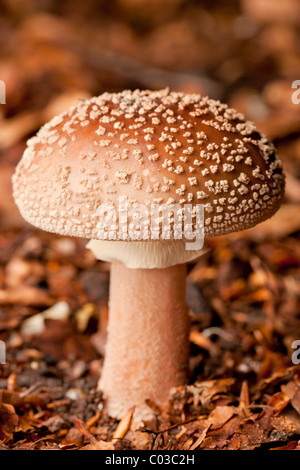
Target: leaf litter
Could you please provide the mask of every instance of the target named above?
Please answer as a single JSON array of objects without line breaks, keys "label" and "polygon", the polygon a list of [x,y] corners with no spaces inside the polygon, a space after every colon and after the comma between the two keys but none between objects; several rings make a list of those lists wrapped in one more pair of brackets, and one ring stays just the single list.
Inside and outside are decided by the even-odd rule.
[{"label": "leaf litter", "polygon": [[[7,0],[0,21],[0,37],[7,46],[6,54],[0,53],[0,77],[7,82],[7,106],[0,106],[0,184],[2,195],[0,203],[0,340],[6,344],[6,363],[0,365],[0,449],[28,450],[47,449],[73,450],[140,449],[173,450],[231,449],[300,450],[300,366],[292,362],[294,341],[300,340],[300,228],[299,205],[300,169],[300,106],[291,105],[291,75],[300,70],[298,43],[300,24],[293,0],[281,2],[241,0],[238,9],[233,1],[206,7],[190,2],[145,2],[133,9],[130,0],[122,0],[122,16],[110,6],[97,17],[94,1],[63,10],[61,3],[52,0],[53,8],[32,6],[28,9]],[[41,232],[24,223],[13,203],[10,178],[30,136],[45,122],[81,98],[126,88],[165,88],[208,94],[226,101],[251,119],[274,140],[287,173],[287,190],[283,206],[273,218],[248,231],[207,241],[207,251],[201,259],[189,266],[187,297],[192,325],[190,339],[190,379],[187,385],[171,390],[168,408],[162,409],[151,403],[156,419],[135,430],[131,421],[132,409],[119,422],[107,416],[101,392],[96,390],[105,350],[108,305],[109,265],[95,261],[84,240],[65,238]]]}]

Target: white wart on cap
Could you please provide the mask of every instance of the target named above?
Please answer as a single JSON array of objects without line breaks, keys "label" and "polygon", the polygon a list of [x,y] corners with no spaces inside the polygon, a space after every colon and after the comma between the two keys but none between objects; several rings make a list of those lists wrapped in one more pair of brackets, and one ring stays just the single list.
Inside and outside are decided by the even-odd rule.
[{"label": "white wart on cap", "polygon": [[138,204],[205,204],[205,236],[211,237],[248,228],[271,216],[280,206],[284,192],[284,178],[281,162],[276,155],[273,145],[257,131],[253,123],[246,121],[241,114],[219,102],[199,95],[170,92],[166,89],[158,92],[137,90],[113,94],[105,93],[98,97],[83,101],[43,126],[35,138],[31,139],[13,177],[13,189],[14,197],[22,215],[31,224],[50,232],[93,239],[102,239],[98,229],[101,218],[96,211],[102,203],[112,203],[117,207],[119,195],[127,196],[130,205]]}]

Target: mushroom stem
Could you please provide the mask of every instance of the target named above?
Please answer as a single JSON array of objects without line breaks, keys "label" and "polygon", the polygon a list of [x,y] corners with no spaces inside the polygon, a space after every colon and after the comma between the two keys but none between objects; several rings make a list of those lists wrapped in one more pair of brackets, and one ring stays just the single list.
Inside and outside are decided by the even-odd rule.
[{"label": "mushroom stem", "polygon": [[104,364],[101,378],[99,382],[99,389],[103,391],[108,411],[111,416],[121,418],[131,407],[135,407],[134,419],[136,424],[153,417],[153,410],[146,404],[146,400],[150,400],[160,406],[167,404],[170,388],[185,383],[187,379],[189,344],[189,320],[186,302],[186,265],[182,264],[161,269],[129,269],[123,263],[113,260],[111,268],[108,337]]}]

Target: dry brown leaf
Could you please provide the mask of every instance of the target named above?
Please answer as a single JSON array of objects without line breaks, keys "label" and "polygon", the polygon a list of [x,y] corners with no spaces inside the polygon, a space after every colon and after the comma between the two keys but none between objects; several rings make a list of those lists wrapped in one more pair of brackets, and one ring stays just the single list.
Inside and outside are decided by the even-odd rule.
[{"label": "dry brown leaf", "polygon": [[197,449],[201,445],[205,438],[210,428],[210,423],[201,433],[197,440],[195,442],[190,448],[189,450],[193,450]]},{"label": "dry brown leaf", "polygon": [[236,414],[236,408],[231,406],[217,406],[210,414],[208,419],[211,424],[211,429],[217,429],[221,427],[228,421]]},{"label": "dry brown leaf", "polygon": [[96,441],[81,448],[79,449],[81,450],[115,450],[114,447],[114,445],[110,442],[99,440],[100,441]]},{"label": "dry brown leaf", "polygon": [[300,416],[300,388],[296,383],[295,381],[291,381],[286,384],[283,384],[281,387],[282,392],[287,395],[290,400],[293,407],[299,414]]},{"label": "dry brown leaf", "polygon": [[91,443],[81,448],[80,450],[114,450],[114,445],[110,442],[108,442],[100,440],[99,441],[91,434],[86,425],[82,420],[75,416],[74,415],[73,420],[75,425],[78,431],[85,437],[90,440]]},{"label": "dry brown leaf", "polygon": [[126,434],[130,427],[134,411],[134,407],[129,409],[125,415],[119,423],[114,433],[112,438],[112,442],[114,442],[118,440],[123,438]]},{"label": "dry brown leaf", "polygon": [[84,443],[84,437],[76,427],[73,427],[69,429],[65,437],[62,442],[62,445],[66,446],[67,445],[73,444],[77,446],[78,447],[82,447]]},{"label": "dry brown leaf", "polygon": [[12,304],[19,303],[24,305],[35,306],[49,306],[53,304],[53,300],[47,292],[35,287],[20,285],[18,289],[14,289],[0,290],[0,304]]},{"label": "dry brown leaf", "polygon": [[96,414],[86,422],[87,427],[90,428],[96,424],[99,420],[101,416],[101,412],[99,409]]},{"label": "dry brown leaf", "polygon": [[290,400],[289,397],[282,392],[276,392],[278,393],[274,394],[268,402],[267,405],[272,407],[273,408],[274,408],[276,414],[279,414],[288,404]]},{"label": "dry brown leaf", "polygon": [[191,342],[195,344],[199,347],[208,351],[213,355],[215,356],[219,353],[219,348],[206,336],[205,336],[200,332],[196,330],[192,330],[189,337],[190,341]]},{"label": "dry brown leaf", "polygon": [[299,441],[291,441],[286,444],[286,445],[278,447],[270,448],[270,450],[292,450],[296,449],[298,442]]},{"label": "dry brown leaf", "polygon": [[240,401],[239,406],[243,408],[249,406],[250,402],[249,394],[248,383],[245,379],[242,384],[240,395]]},{"label": "dry brown leaf", "polygon": [[0,439],[6,438],[7,437],[16,431],[19,424],[19,419],[16,413],[15,409],[13,405],[4,403],[0,403]]}]

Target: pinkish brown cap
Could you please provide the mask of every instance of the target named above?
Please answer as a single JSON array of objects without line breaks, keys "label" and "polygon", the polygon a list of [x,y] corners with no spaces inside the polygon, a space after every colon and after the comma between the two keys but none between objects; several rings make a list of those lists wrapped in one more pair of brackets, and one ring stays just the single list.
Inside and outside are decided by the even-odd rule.
[{"label": "pinkish brown cap", "polygon": [[98,229],[101,218],[98,209],[102,203],[117,205],[119,196],[126,196],[131,207],[135,202],[149,206],[153,204],[205,205],[205,236],[210,237],[246,229],[272,216],[280,206],[284,192],[284,178],[281,162],[276,155],[273,145],[257,131],[253,123],[246,121],[241,114],[219,102],[199,95],[171,92],[167,89],[160,91],[124,91],[120,93],[105,93],[98,97],[82,101],[42,127],[36,137],[29,140],[28,145],[13,177],[13,195],[22,215],[30,223],[44,230],[70,236],[84,237],[90,239],[103,239]]}]

